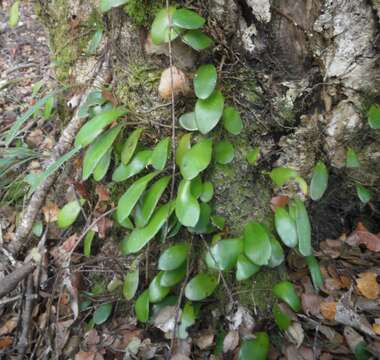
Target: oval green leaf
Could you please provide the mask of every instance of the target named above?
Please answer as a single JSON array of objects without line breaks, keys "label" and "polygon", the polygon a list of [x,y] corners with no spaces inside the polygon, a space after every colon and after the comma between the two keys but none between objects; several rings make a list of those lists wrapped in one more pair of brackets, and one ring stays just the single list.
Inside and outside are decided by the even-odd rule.
[{"label": "oval green leaf", "polygon": [[256,222],[251,222],[245,226],[244,233],[244,251],[249,260],[258,265],[267,265],[271,254],[271,249],[270,238],[268,233],[266,229],[260,224]]},{"label": "oval green leaf", "polygon": [[326,165],[322,162],[320,161],[319,160],[313,170],[312,181],[311,179],[310,190],[310,197],[315,201],[321,199],[327,188],[328,182],[328,171]]},{"label": "oval green leaf", "polygon": [[229,106],[224,109],[223,114],[223,125],[226,130],[230,133],[234,135],[236,135],[240,134],[243,128],[243,123],[240,116],[239,112],[233,107]]},{"label": "oval green leaf", "polygon": [[173,21],[173,25],[185,29],[198,29],[202,27],[205,23],[205,19],[192,10],[186,9],[178,9],[174,12],[172,20]]},{"label": "oval green leaf", "polygon": [[257,265],[251,262],[244,254],[240,254],[237,260],[236,269],[236,278],[238,281],[242,281],[247,279],[249,278],[260,270],[260,266]]},{"label": "oval green leaf", "polygon": [[96,166],[93,172],[93,176],[95,181],[100,181],[103,179],[107,172],[109,168],[111,160],[112,151],[112,147],[110,147],[107,152],[103,156],[99,162]]},{"label": "oval green leaf", "polygon": [[184,179],[190,180],[194,178],[201,172],[207,168],[211,161],[212,151],[212,139],[201,139],[198,143],[193,146],[187,151],[183,155],[181,163],[180,168],[181,173]]},{"label": "oval green leaf", "polygon": [[113,173],[112,178],[113,181],[118,182],[124,181],[140,172],[146,167],[150,160],[152,154],[152,150],[143,150],[136,154],[128,165],[121,163],[116,169]]},{"label": "oval green leaf", "polygon": [[273,316],[276,324],[279,328],[281,330],[285,331],[288,329],[292,322],[291,318],[284,312],[282,310],[279,306],[278,304],[274,304],[273,308],[272,309]]},{"label": "oval green leaf", "polygon": [[199,130],[202,134],[206,134],[212,130],[218,123],[223,113],[224,103],[224,98],[220,90],[215,90],[206,100],[198,99],[195,106],[195,114],[197,126]]},{"label": "oval green leaf", "polygon": [[211,226],[210,222],[211,208],[207,203],[201,203],[200,206],[200,214],[199,219],[197,223],[194,227],[189,227],[188,230],[193,233],[200,234],[205,234],[210,232],[214,229]]},{"label": "oval green leaf", "polygon": [[311,255],[306,257],[306,262],[308,266],[309,270],[312,280],[314,286],[317,291],[322,287],[323,283],[323,279],[321,273],[319,264],[315,256]]},{"label": "oval green leaf", "polygon": [[131,213],[137,202],[146,188],[148,184],[157,174],[157,172],[153,172],[141,178],[132,184],[119,200],[117,210],[117,218],[119,222],[123,222],[123,220],[127,218]]},{"label": "oval green leaf", "polygon": [[208,202],[213,198],[214,192],[214,188],[212,183],[208,181],[205,181],[203,184],[202,192],[200,196],[200,200],[203,202],[207,203]]},{"label": "oval green leaf", "polygon": [[182,165],[182,161],[184,156],[187,151],[191,149],[191,134],[185,134],[179,140],[176,152],[176,163],[180,168]]},{"label": "oval green leaf", "polygon": [[279,266],[284,260],[284,253],[281,245],[278,241],[278,240],[271,236],[270,240],[271,246],[271,255],[268,262],[268,266],[273,268]]},{"label": "oval green leaf", "polygon": [[139,321],[144,323],[148,321],[149,317],[149,291],[147,288],[137,299],[134,306],[136,315],[136,317]]},{"label": "oval green leaf", "polygon": [[298,175],[296,171],[292,169],[284,167],[277,167],[270,172],[270,176],[272,180],[276,185],[280,187],[282,186],[292,178],[294,178]]},{"label": "oval green leaf", "polygon": [[168,271],[164,271],[160,281],[161,286],[167,287],[171,287],[179,283],[185,277],[186,273],[186,264],[183,264],[182,266],[174,270]]},{"label": "oval green leaf", "polygon": [[112,310],[112,304],[110,303],[106,303],[108,304],[103,304],[98,307],[95,312],[93,318],[95,324],[98,325],[103,324],[108,319],[111,314]]},{"label": "oval green leaf", "polygon": [[373,129],[380,129],[380,108],[378,104],[373,104],[370,108],[368,112],[368,120],[369,126]]},{"label": "oval green leaf", "polygon": [[182,339],[186,339],[188,336],[187,328],[195,324],[196,317],[198,312],[191,302],[186,302],[181,315],[181,319],[180,324],[178,328],[178,337]]},{"label": "oval green leaf", "polygon": [[213,44],[213,41],[209,36],[205,35],[202,31],[198,30],[190,30],[183,35],[182,40],[183,42],[194,49],[198,51],[203,50],[209,47]]},{"label": "oval green leaf", "polygon": [[137,227],[142,227],[146,225],[149,221],[156,207],[170,180],[170,176],[165,176],[156,181],[149,189],[143,197],[140,204],[137,205],[135,215],[135,222]]},{"label": "oval green leaf", "polygon": [[296,246],[298,243],[296,223],[289,214],[287,210],[283,208],[279,207],[275,209],[275,227],[278,234],[283,243],[287,246],[292,248]]},{"label": "oval green leaf", "polygon": [[134,229],[131,234],[123,239],[121,244],[122,248],[122,253],[126,255],[137,252],[143,248],[158,232],[165,223],[167,219],[171,214],[174,209],[174,202],[169,202],[156,210],[148,224],[142,228]]},{"label": "oval green leaf", "polygon": [[362,185],[361,184],[357,184],[356,187],[357,194],[360,200],[363,204],[367,204],[371,199],[372,196],[369,190]]},{"label": "oval green leaf", "polygon": [[189,245],[186,243],[181,243],[172,246],[165,250],[160,256],[158,264],[158,269],[167,271],[176,269],[180,267],[185,261],[188,255],[189,251]]},{"label": "oval green leaf", "polygon": [[255,166],[256,165],[258,160],[260,156],[260,149],[259,147],[255,147],[254,149],[248,152],[246,156],[247,162],[251,165]]},{"label": "oval green leaf", "polygon": [[84,202],[84,200],[78,201],[79,200],[75,200],[70,202],[63,206],[63,208],[59,211],[57,220],[57,224],[59,228],[66,228],[73,224],[77,218],[81,210],[81,206]]},{"label": "oval green leaf", "polygon": [[75,142],[75,147],[81,146],[84,147],[88,145],[103,131],[105,127],[112,123],[115,120],[126,113],[126,109],[122,107],[117,107],[103,112],[97,115],[90,120],[81,128],[76,137]]},{"label": "oval green leaf", "polygon": [[200,207],[198,202],[196,198],[192,195],[191,190],[191,180],[181,180],[179,185],[178,192],[176,200],[176,207],[175,212],[177,217],[179,221],[182,225],[192,227],[196,225],[199,219],[200,213]]},{"label": "oval green leaf", "polygon": [[196,95],[199,99],[206,99],[212,94],[215,89],[217,82],[217,72],[215,66],[211,64],[207,64],[205,65],[201,65],[198,69],[194,76],[193,82],[194,86],[194,90]]},{"label": "oval green leaf", "polygon": [[127,274],[125,277],[123,287],[123,294],[125,299],[128,300],[132,300],[135,295],[138,288],[139,280],[139,271],[138,266],[136,269],[129,272]]},{"label": "oval green leaf", "polygon": [[84,180],[88,179],[90,175],[91,175],[98,164],[102,159],[102,158],[108,151],[111,147],[113,143],[120,131],[123,125],[119,125],[107,131],[98,138],[87,150],[84,157],[83,162],[82,179]]},{"label": "oval green leaf", "polygon": [[185,294],[186,298],[192,301],[198,301],[202,300],[206,298],[212,294],[218,285],[218,281],[215,275],[204,273],[200,273],[191,279],[191,281],[186,285],[185,290]]},{"label": "oval green leaf", "polygon": [[8,24],[10,28],[15,28],[18,23],[20,15],[19,14],[19,8],[20,2],[21,1],[18,0],[14,1],[11,7],[10,6],[9,15]]},{"label": "oval green leaf", "polygon": [[243,252],[244,248],[244,244],[242,239],[227,239],[225,240],[220,240],[215,243],[206,254],[206,263],[208,266],[210,268],[223,271],[231,269],[236,263],[239,256]]},{"label": "oval green leaf", "polygon": [[198,176],[191,180],[191,192],[194,197],[198,199],[201,195],[202,194],[203,186],[202,180],[200,175],[198,175]]},{"label": "oval green leaf", "polygon": [[137,128],[131,133],[125,142],[122,148],[121,155],[121,162],[125,165],[127,165],[131,159],[134,154],[135,151],[140,137],[143,130],[142,128]]},{"label": "oval green leaf", "polygon": [[173,20],[172,19],[173,15],[176,11],[176,7],[170,7],[166,9],[166,8],[160,10],[157,14],[152,24],[151,31],[151,36],[152,40],[155,45],[159,45],[163,43],[168,42],[169,40],[173,41],[179,34],[178,29],[174,28],[170,28],[170,24]]},{"label": "oval green leaf", "polygon": [[356,168],[360,167],[360,164],[359,159],[356,153],[353,149],[349,147],[347,150],[346,155],[346,167],[349,168]]},{"label": "oval green leaf", "polygon": [[197,123],[196,125],[195,113],[193,112],[189,112],[180,116],[179,121],[179,123],[183,129],[190,131],[194,131],[198,130]]},{"label": "oval green leaf", "polygon": [[304,202],[299,199],[297,199],[294,201],[296,213],[296,223],[298,242],[299,249],[300,253],[304,256],[308,256],[312,254],[311,239],[311,227],[309,218]]},{"label": "oval green leaf", "polygon": [[168,156],[168,153],[170,140],[167,136],[167,138],[162,139],[155,147],[152,153],[151,158],[151,163],[153,167],[157,170],[162,170],[165,168]]},{"label": "oval green leaf", "polygon": [[301,303],[299,298],[292,283],[288,281],[282,281],[278,283],[273,287],[273,292],[276,297],[282,300],[288,305],[296,312],[302,311],[301,310]]},{"label": "oval green leaf", "polygon": [[266,332],[256,332],[255,335],[255,339],[248,340],[244,340],[240,348],[239,355],[239,360],[266,360],[268,356],[269,348],[269,338]]},{"label": "oval green leaf", "polygon": [[224,140],[219,142],[215,145],[215,160],[220,164],[227,164],[231,162],[234,158],[234,148],[232,144],[229,142]]},{"label": "oval green leaf", "polygon": [[162,270],[161,272],[160,272],[156,275],[152,281],[149,286],[149,301],[152,303],[157,303],[161,301],[167,296],[170,291],[170,287],[165,287],[161,285],[161,278],[163,274]]}]

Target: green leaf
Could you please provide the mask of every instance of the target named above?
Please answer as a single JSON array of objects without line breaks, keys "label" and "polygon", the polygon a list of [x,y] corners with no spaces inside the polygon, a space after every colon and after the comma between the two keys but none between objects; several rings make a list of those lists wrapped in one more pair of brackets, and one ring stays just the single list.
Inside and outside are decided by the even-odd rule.
[{"label": "green leaf", "polygon": [[131,133],[125,142],[122,148],[121,155],[121,160],[124,165],[127,165],[131,159],[134,154],[135,151],[140,137],[143,130],[142,128],[137,128]]},{"label": "green leaf", "polygon": [[294,286],[291,282],[287,281],[282,281],[278,283],[273,287],[273,292],[276,297],[282,300],[287,304],[296,312],[302,311],[301,310],[301,305],[300,300],[295,290]]},{"label": "green leaf", "polygon": [[9,17],[8,24],[10,28],[15,28],[19,20],[20,15],[19,12],[19,6],[20,2],[21,1],[18,0],[14,1],[10,9],[9,13]]},{"label": "green leaf", "polygon": [[272,310],[273,316],[276,324],[279,328],[281,330],[285,331],[288,329],[292,322],[291,318],[284,312],[282,310],[277,304],[274,304]]},{"label": "green leaf", "polygon": [[227,164],[231,162],[234,158],[234,149],[233,145],[229,142],[224,140],[222,140],[215,145],[215,159],[218,163],[223,164]]},{"label": "green leaf", "polygon": [[160,272],[156,275],[152,281],[149,286],[149,299],[151,303],[157,303],[161,301],[167,296],[170,291],[170,287],[165,287],[160,284],[161,282],[161,278],[163,274],[162,270],[161,272]]},{"label": "green leaf", "polygon": [[215,275],[204,273],[200,273],[191,279],[191,281],[186,285],[185,290],[185,294],[186,298],[192,301],[198,301],[202,300],[206,298],[212,294],[218,285],[218,281]]},{"label": "green leaf", "polygon": [[213,197],[214,192],[214,188],[211,182],[207,181],[206,180],[203,184],[203,188],[200,198],[201,201],[206,203],[210,201]]},{"label": "green leaf", "polygon": [[85,257],[89,257],[91,254],[92,242],[94,238],[95,232],[96,231],[90,230],[89,230],[86,235],[84,239],[83,250],[84,255]]},{"label": "green leaf", "polygon": [[270,239],[271,247],[271,255],[268,262],[268,266],[272,268],[279,266],[284,260],[284,253],[281,245],[272,235]]},{"label": "green leaf", "polygon": [[276,185],[280,187],[282,186],[292,178],[294,178],[298,175],[296,171],[292,169],[284,167],[277,167],[270,172],[270,176],[272,180]]},{"label": "green leaf", "polygon": [[110,303],[106,303],[108,304],[103,304],[98,307],[95,312],[93,317],[94,321],[95,324],[98,325],[103,324],[108,319],[111,314],[112,310],[112,304]]},{"label": "green leaf", "polygon": [[143,150],[136,154],[128,165],[125,165],[122,163],[117,167],[112,176],[112,181],[119,182],[124,181],[135,175],[136,175],[140,172],[146,167],[149,162],[151,158],[152,152],[151,150]]},{"label": "green leaf", "polygon": [[102,159],[103,156],[108,152],[120,131],[123,125],[119,125],[108,130],[97,139],[87,150],[84,157],[83,162],[82,179],[85,180],[89,178],[93,172],[96,167]]},{"label": "green leaf", "polygon": [[239,360],[266,360],[268,356],[269,348],[269,338],[266,332],[257,332],[253,335],[255,335],[255,339],[245,340],[242,344],[240,348],[239,355]]},{"label": "green leaf", "polygon": [[169,41],[169,38],[172,42],[179,34],[178,28],[174,27],[170,29],[170,23],[174,14],[176,11],[176,7],[170,7],[166,9],[166,8],[160,10],[157,14],[152,24],[151,31],[151,35],[152,41],[156,46]]},{"label": "green leaf", "polygon": [[196,198],[192,195],[191,190],[191,180],[181,180],[179,185],[178,192],[176,200],[176,207],[175,212],[178,219],[181,224],[185,226],[195,226],[199,220],[200,212],[200,207],[198,202]]},{"label": "green leaf", "polygon": [[136,209],[135,218],[135,222],[137,227],[142,227],[146,225],[149,221],[156,207],[170,180],[170,176],[165,176],[156,181],[149,189],[143,197],[140,204],[137,205]]},{"label": "green leaf", "polygon": [[81,210],[81,206],[84,202],[84,200],[80,200],[80,203],[77,199],[68,203],[59,211],[57,220],[57,224],[59,228],[66,228],[73,224],[77,218]]},{"label": "green leaf", "polygon": [[186,243],[179,243],[168,248],[161,254],[159,260],[158,265],[158,269],[167,271],[176,269],[180,267],[184,263],[187,258],[189,251],[189,245]]},{"label": "green leaf", "polygon": [[202,134],[206,134],[212,130],[218,123],[223,113],[224,103],[224,98],[220,90],[215,90],[206,100],[198,99],[195,106],[195,114],[197,126],[199,130]]},{"label": "green leaf", "polygon": [[54,109],[55,102],[55,98],[51,96],[45,104],[43,114],[42,114],[44,119],[46,120],[50,118]]},{"label": "green leaf", "polygon": [[289,214],[286,209],[279,207],[275,211],[275,227],[277,232],[283,243],[287,246],[292,248],[296,246],[298,243],[296,223]]},{"label": "green leaf", "polygon": [[155,147],[152,153],[151,159],[151,163],[153,167],[157,170],[162,170],[165,168],[168,156],[168,152],[170,140],[167,136],[167,138],[162,139]]},{"label": "green leaf", "polygon": [[83,105],[79,107],[78,114],[79,117],[85,117],[89,115],[89,110],[92,106],[104,104],[107,100],[103,98],[101,90],[97,89],[96,90],[92,90],[87,96],[85,101]]},{"label": "green leaf", "polygon": [[229,106],[224,109],[223,114],[223,125],[226,130],[230,133],[234,135],[236,135],[240,134],[243,128],[243,123],[240,116],[239,112],[233,107]]},{"label": "green leaf", "polygon": [[220,240],[215,243],[206,254],[206,263],[208,266],[210,268],[223,271],[228,270],[234,267],[240,254],[242,254],[244,248],[243,239],[227,239],[225,240]]},{"label": "green leaf", "polygon": [[145,190],[148,184],[157,174],[157,172],[153,172],[141,178],[132,184],[119,200],[117,210],[117,219],[121,222],[129,216],[142,194]]},{"label": "green leaf", "polygon": [[126,113],[126,109],[122,107],[117,107],[103,112],[97,115],[87,122],[80,130],[76,137],[75,142],[76,147],[80,146],[84,147],[88,145],[99,135],[103,132],[104,128],[120,117]]},{"label": "green leaf", "polygon": [[177,284],[185,277],[186,273],[186,264],[184,264],[178,268],[177,269],[168,271],[164,271],[162,276],[161,277],[161,283],[160,281],[161,286],[167,287],[171,287]]},{"label": "green leaf", "polygon": [[206,99],[212,94],[215,89],[217,82],[217,72],[215,66],[211,64],[208,64],[200,66],[195,74],[193,81],[195,94],[200,99]]},{"label": "green leaf", "polygon": [[311,179],[310,190],[310,197],[315,201],[321,199],[327,188],[328,182],[328,171],[326,166],[323,162],[319,161],[318,161],[313,170],[312,181]]},{"label": "green leaf", "polygon": [[103,179],[107,172],[109,168],[111,160],[112,151],[112,147],[110,147],[106,153],[105,153],[96,166],[93,172],[93,176],[95,181],[99,181]]},{"label": "green leaf", "polygon": [[194,49],[198,51],[203,50],[209,47],[213,44],[213,40],[208,36],[199,30],[190,30],[183,35],[182,40],[183,42]]},{"label": "green leaf", "polygon": [[303,201],[296,199],[294,203],[296,207],[296,224],[298,240],[298,244],[300,253],[304,256],[308,256],[312,254],[311,239],[311,227],[309,217]]},{"label": "green leaf", "polygon": [[194,131],[198,130],[198,129],[195,117],[195,113],[193,112],[189,112],[180,116],[179,121],[179,123],[183,129],[190,131]]},{"label": "green leaf", "polygon": [[158,232],[165,223],[167,219],[171,214],[174,209],[174,202],[169,202],[156,210],[152,217],[150,221],[146,226],[142,228],[134,229],[130,235],[122,240],[122,253],[126,255],[137,252],[143,248]]},{"label": "green leaf", "polygon": [[115,212],[114,211],[113,217],[119,225],[123,227],[124,228],[132,230],[134,227],[133,223],[132,222],[128,217],[123,220],[124,221],[119,221],[117,217],[117,213]]},{"label": "green leaf", "polygon": [[186,339],[188,336],[187,328],[195,324],[196,316],[196,310],[192,304],[191,302],[186,302],[181,315],[180,324],[178,328],[178,337],[182,339]]},{"label": "green leaf", "polygon": [[268,234],[266,229],[260,224],[256,222],[251,222],[245,226],[244,233],[244,251],[249,260],[258,265],[267,265],[271,254],[271,247],[269,234]]},{"label": "green leaf", "polygon": [[136,317],[139,321],[144,323],[148,321],[149,317],[149,291],[147,288],[137,299],[134,306],[136,315]]},{"label": "green leaf", "polygon": [[199,219],[197,223],[194,227],[189,227],[188,230],[193,233],[200,234],[202,234],[209,233],[212,228],[210,225],[210,223],[211,207],[206,203],[201,203],[200,206],[200,214]]},{"label": "green leaf", "polygon": [[306,262],[308,266],[309,270],[312,280],[314,286],[317,291],[322,287],[323,283],[323,281],[321,273],[319,264],[315,256],[311,255],[306,257]]},{"label": "green leaf", "polygon": [[136,263],[136,269],[129,271],[125,277],[123,287],[123,294],[125,299],[128,300],[132,300],[135,295],[138,288],[139,280],[139,270]]},{"label": "green leaf", "polygon": [[191,192],[194,197],[198,199],[201,195],[203,190],[203,185],[202,180],[200,175],[198,175],[198,176],[191,180]]},{"label": "green leaf", "polygon": [[106,12],[110,10],[112,8],[120,6],[128,2],[128,0],[100,0],[100,8],[101,12]]},{"label": "green leaf", "polygon": [[192,10],[186,9],[178,9],[174,12],[172,20],[174,26],[177,26],[184,29],[197,29],[202,27],[205,23],[205,19]]},{"label": "green leaf", "polygon": [[88,45],[87,52],[88,54],[92,55],[96,54],[96,51],[100,44],[103,36],[103,30],[101,29],[97,29],[91,38]]},{"label": "green leaf", "polygon": [[380,108],[378,104],[373,104],[370,108],[368,112],[368,120],[369,126],[373,129],[380,129]]},{"label": "green leaf", "polygon": [[257,265],[251,262],[244,254],[240,254],[238,257],[236,267],[236,277],[237,281],[241,281],[245,280],[249,278],[260,270],[260,266]]},{"label": "green leaf", "polygon": [[368,347],[365,341],[361,341],[355,346],[354,353],[355,359],[360,360],[367,360],[372,359],[371,354],[368,350]]},{"label": "green leaf", "polygon": [[37,221],[33,224],[32,231],[32,232],[35,236],[40,237],[42,235],[43,231],[43,226],[42,221]]},{"label": "green leaf", "polygon": [[212,154],[212,139],[201,139],[193,146],[183,155],[181,163],[180,168],[181,173],[184,179],[189,180],[194,178],[201,172],[207,168],[210,163]]},{"label": "green leaf", "polygon": [[349,147],[347,150],[346,157],[346,167],[349,168],[356,168],[360,167],[360,162],[358,157],[356,153],[353,149]]},{"label": "green leaf", "polygon": [[179,140],[176,152],[176,163],[180,168],[182,165],[183,158],[186,152],[191,149],[191,134],[185,134]]},{"label": "green leaf", "polygon": [[357,194],[360,200],[363,204],[367,204],[371,199],[372,196],[369,190],[360,184],[357,184],[356,187]]}]

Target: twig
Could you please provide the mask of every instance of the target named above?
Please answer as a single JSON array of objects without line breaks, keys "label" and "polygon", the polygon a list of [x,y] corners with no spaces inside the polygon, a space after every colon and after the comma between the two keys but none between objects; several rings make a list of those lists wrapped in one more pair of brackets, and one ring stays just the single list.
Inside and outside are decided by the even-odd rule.
[{"label": "twig", "polygon": [[[100,63],[98,68],[94,70],[92,82],[87,91],[82,97],[81,101],[73,117],[66,128],[64,130],[58,142],[53,149],[51,158],[48,165],[52,164],[61,156],[70,150],[73,141],[78,131],[86,120],[87,119],[79,116],[79,110],[84,103],[90,91],[95,87],[102,87],[106,82],[110,71],[109,64],[109,56],[107,55]],[[37,188],[33,194],[26,208],[23,212],[21,219],[17,228],[14,241],[11,242],[9,246],[9,251],[14,254],[20,251],[23,246],[23,242],[29,235],[36,217],[39,211],[42,206],[48,191],[56,180],[59,173],[55,172],[44,180]]]},{"label": "twig", "polygon": [[33,272],[36,266],[37,265],[33,262],[27,262],[2,279],[0,282],[0,298],[1,298],[9,293],[17,287],[17,285],[31,273]]}]

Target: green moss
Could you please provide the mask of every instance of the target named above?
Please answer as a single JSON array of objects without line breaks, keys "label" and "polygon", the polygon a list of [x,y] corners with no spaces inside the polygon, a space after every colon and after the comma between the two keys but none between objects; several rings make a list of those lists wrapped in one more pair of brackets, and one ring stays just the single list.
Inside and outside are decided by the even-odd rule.
[{"label": "green moss", "polygon": [[165,6],[165,2],[162,0],[128,0],[126,4],[123,9],[133,20],[137,25],[149,27],[152,22],[157,11],[161,8]]}]

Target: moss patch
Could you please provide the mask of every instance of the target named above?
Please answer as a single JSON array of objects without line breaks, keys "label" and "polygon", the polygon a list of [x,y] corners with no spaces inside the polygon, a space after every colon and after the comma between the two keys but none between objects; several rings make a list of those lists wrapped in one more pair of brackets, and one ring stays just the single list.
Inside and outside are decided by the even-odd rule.
[{"label": "moss patch", "polygon": [[156,13],[159,9],[165,6],[165,2],[162,0],[128,0],[123,8],[126,13],[130,16],[137,25],[148,27],[151,24]]}]

